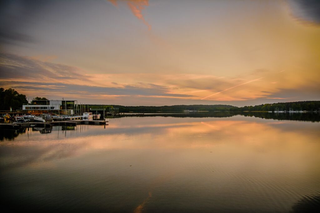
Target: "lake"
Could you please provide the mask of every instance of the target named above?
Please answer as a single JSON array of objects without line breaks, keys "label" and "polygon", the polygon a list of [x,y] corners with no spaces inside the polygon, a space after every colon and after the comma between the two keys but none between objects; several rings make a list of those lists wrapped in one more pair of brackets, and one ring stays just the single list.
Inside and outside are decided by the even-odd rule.
[{"label": "lake", "polygon": [[320,197],[320,122],[314,122],[264,119],[252,117],[234,116],[225,118],[129,117],[110,119],[108,127],[100,126],[79,125],[74,128],[53,127],[47,135],[31,129],[28,129],[9,138],[3,131],[0,143],[0,198],[2,202],[1,208],[10,212],[17,211],[68,212],[305,212],[310,209],[319,209]]}]

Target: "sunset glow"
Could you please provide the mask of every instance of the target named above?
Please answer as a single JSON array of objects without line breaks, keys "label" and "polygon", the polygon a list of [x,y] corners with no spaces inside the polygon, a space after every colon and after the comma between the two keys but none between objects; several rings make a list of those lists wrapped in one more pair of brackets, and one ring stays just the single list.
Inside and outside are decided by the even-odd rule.
[{"label": "sunset glow", "polygon": [[29,100],[37,96],[53,99],[69,98],[77,100],[81,103],[134,105],[214,104],[229,104],[239,106],[287,101],[320,100],[320,12],[313,9],[312,1],[284,0],[271,1],[267,0],[255,1],[248,0],[230,1],[188,1],[180,0],[172,1],[150,0],[104,0],[91,2],[85,0],[28,2],[15,0],[1,2],[0,67],[0,87],[16,89],[20,93],[26,94]]}]

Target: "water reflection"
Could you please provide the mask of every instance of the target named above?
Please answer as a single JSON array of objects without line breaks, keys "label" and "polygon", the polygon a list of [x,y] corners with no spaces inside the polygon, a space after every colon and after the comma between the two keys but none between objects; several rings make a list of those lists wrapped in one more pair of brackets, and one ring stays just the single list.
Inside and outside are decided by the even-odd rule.
[{"label": "water reflection", "polygon": [[291,120],[298,121],[315,122],[319,122],[320,120],[320,114],[318,113],[276,113],[263,113],[253,112],[249,112],[247,113],[241,113],[241,115],[245,116],[256,117],[265,119],[282,120]]},{"label": "water reflection", "polygon": [[66,131],[67,130],[75,130],[76,128],[76,126],[70,126],[64,125],[66,126],[62,126],[62,130]]},{"label": "water reflection", "polygon": [[[228,112],[224,112],[204,113],[195,113],[185,114],[181,113],[171,114],[169,113],[165,116],[169,117],[190,118],[204,118],[208,117],[217,118],[226,118],[235,116],[239,115],[247,117],[247,116],[261,118],[265,119],[282,120],[307,121],[305,122],[319,122],[320,120],[320,113],[315,112],[301,113],[279,113],[257,112],[241,112],[232,111]],[[144,116],[153,117],[158,117],[157,113],[144,113],[144,115],[138,116],[134,115],[128,116],[130,115],[125,115],[125,117],[146,117]]]},{"label": "water reflection", "polygon": [[[172,114],[164,117],[181,118],[227,118],[239,116],[239,115],[247,117],[253,117],[266,119],[279,120],[292,120],[296,121],[315,122],[320,122],[320,113],[260,113],[254,112],[240,113],[240,114],[233,112],[218,112],[216,113],[208,113],[210,114],[205,113],[183,114]],[[26,133],[26,128],[8,129],[2,129],[7,127],[1,127],[0,132],[0,141],[7,140],[12,140],[20,134]],[[33,127],[32,130],[37,131],[41,134],[48,134],[52,132],[52,127]],[[136,118],[145,117],[149,118],[154,117],[160,117],[154,113],[146,114],[143,116],[124,116],[127,117],[131,117]],[[76,126],[62,125],[64,126],[60,126],[62,131],[76,130]],[[104,125],[104,129],[106,129],[106,125]]]},{"label": "water reflection", "polygon": [[249,117],[236,116],[231,118],[207,118],[133,117],[110,120],[109,126],[105,129],[101,126],[79,126],[71,131],[62,131],[62,127],[53,127],[51,134],[40,134],[36,131],[21,135],[14,140],[0,143],[1,199],[6,203],[5,207],[15,210],[14,203],[33,211],[32,205],[43,211],[49,210],[63,212],[89,211],[102,212],[270,212],[288,212],[301,207],[293,207],[300,198],[309,194],[320,194],[320,170],[318,164],[320,162],[319,123],[312,123],[289,121],[277,121],[260,119]]},{"label": "water reflection", "polygon": [[20,128],[18,129],[0,129],[0,141],[7,140],[15,140],[13,139],[17,137],[21,134],[24,134],[26,132],[26,128]]},{"label": "water reflection", "polygon": [[317,196],[305,196],[296,203],[294,205],[292,208],[293,209],[293,213],[316,213],[320,212],[320,195],[315,195]]},{"label": "water reflection", "polygon": [[52,132],[52,126],[48,126],[44,127],[32,127],[32,130],[35,131],[39,131],[41,135],[42,134],[48,134]]}]

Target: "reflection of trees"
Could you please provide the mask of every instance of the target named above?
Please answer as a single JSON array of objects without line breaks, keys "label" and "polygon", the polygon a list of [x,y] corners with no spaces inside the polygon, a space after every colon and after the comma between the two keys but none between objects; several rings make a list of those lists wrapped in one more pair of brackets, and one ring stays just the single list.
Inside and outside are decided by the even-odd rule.
[{"label": "reflection of trees", "polygon": [[2,141],[6,139],[7,140],[14,140],[14,138],[15,138],[20,134],[22,134],[26,132],[26,128],[21,128],[19,129],[0,129],[0,140]]},{"label": "reflection of trees", "polygon": [[193,117],[197,118],[212,117],[222,118],[226,117],[230,117],[238,115],[239,115],[262,118],[264,119],[283,120],[307,121],[314,122],[320,122],[320,113],[278,113],[256,112],[235,112],[231,111],[230,112],[226,112],[204,113],[189,113],[185,114],[181,113],[173,114],[175,113],[161,114],[149,114],[147,113],[139,115],[123,115],[120,117],[155,117],[159,116],[164,117]]},{"label": "reflection of trees", "polygon": [[305,196],[296,203],[293,205],[292,209],[294,213],[316,213],[320,212],[320,195],[315,195],[317,196]]},{"label": "reflection of trees", "polygon": [[239,115],[249,116],[252,117],[256,117],[265,119],[282,120],[289,120],[304,121],[319,122],[320,120],[320,114],[318,113],[267,113],[251,112],[248,112],[244,113],[239,113]]},{"label": "reflection of trees", "polygon": [[218,118],[231,117],[238,114],[234,113],[226,112],[215,112],[213,113],[201,112],[199,113],[150,113],[132,114],[125,114],[118,116],[121,117],[170,117],[189,118],[193,118],[191,117],[198,118],[216,117]]}]

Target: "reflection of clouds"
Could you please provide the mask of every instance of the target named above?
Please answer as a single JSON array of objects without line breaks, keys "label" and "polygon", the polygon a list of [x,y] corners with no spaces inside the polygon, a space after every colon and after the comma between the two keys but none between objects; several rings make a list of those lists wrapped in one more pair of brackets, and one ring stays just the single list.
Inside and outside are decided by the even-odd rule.
[{"label": "reflection of clouds", "polygon": [[296,151],[302,148],[309,152],[315,152],[320,149],[318,143],[310,143],[320,137],[316,130],[320,126],[317,124],[299,125],[295,123],[285,122],[263,122],[259,123],[250,121],[236,120],[186,119],[173,119],[167,118],[167,124],[165,119],[160,119],[153,121],[154,118],[132,118],[130,119],[118,119],[113,121],[108,129],[98,128],[90,128],[68,138],[56,140],[57,131],[53,131],[48,139],[43,142],[40,134],[34,139],[30,141],[7,142],[3,142],[0,147],[1,157],[1,169],[4,170],[25,166],[39,162],[47,162],[84,154],[89,151],[100,150],[145,149],[226,149],[230,146],[240,147],[244,150],[260,150],[264,152],[283,152],[282,154],[290,159]]},{"label": "reflection of clouds", "polygon": [[312,196],[305,196],[299,200],[299,201],[294,204],[292,208],[293,212],[293,213],[310,212],[319,212],[320,210],[320,195],[316,195]]},{"label": "reflection of clouds", "polygon": [[4,143],[7,144],[0,147],[1,153],[1,162],[2,162],[0,167],[2,171],[8,170],[35,164],[36,163],[53,161],[54,160],[66,158],[76,155],[77,152],[82,149],[86,146],[86,144],[80,143],[68,143],[68,140],[66,143],[56,142],[58,141],[52,142],[38,141],[40,142],[19,142],[18,144],[14,142],[10,143]]}]

